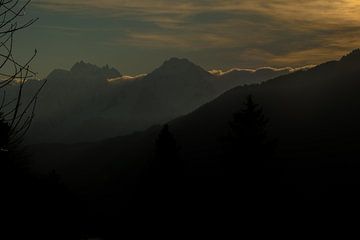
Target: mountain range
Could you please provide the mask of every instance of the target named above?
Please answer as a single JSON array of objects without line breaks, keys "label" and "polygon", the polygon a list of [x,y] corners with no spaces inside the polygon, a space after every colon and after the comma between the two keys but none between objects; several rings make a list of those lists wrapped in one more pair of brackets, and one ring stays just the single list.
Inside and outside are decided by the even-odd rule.
[{"label": "mountain range", "polygon": [[[235,69],[222,73],[211,71],[207,71],[186,59],[172,58],[165,62],[158,68],[148,74],[135,77],[124,76],[117,70],[108,66],[102,68],[82,61],[77,63],[69,70],[55,70],[47,76],[47,82],[39,98],[35,119],[27,137],[27,143],[54,142],[71,143],[89,141],[95,141],[143,130],[155,124],[160,124],[190,112],[233,87],[249,84],[257,84],[269,79],[296,71],[290,68],[279,69],[263,68],[256,70],[247,70]],[[29,96],[38,88],[42,81],[31,81],[26,88]]]},{"label": "mountain range", "polygon": [[[299,71],[272,79],[261,84],[235,87],[190,113],[168,122],[169,128],[180,147],[179,158],[184,162],[187,176],[203,177],[203,182],[209,181],[208,176],[222,176],[221,166],[222,156],[221,140],[229,131],[229,123],[234,113],[241,109],[247,96],[251,93],[255,102],[260,105],[269,121],[268,135],[277,141],[276,156],[284,171],[279,181],[285,184],[307,184],[313,193],[325,188],[332,183],[355,183],[360,182],[359,162],[358,164],[360,142],[358,137],[360,133],[360,96],[357,92],[360,88],[360,50],[356,50],[338,60],[327,62],[305,71]],[[35,167],[39,172],[46,172],[54,168],[64,176],[64,180],[76,189],[87,194],[109,194],[122,191],[135,182],[155,152],[155,142],[161,129],[159,125],[144,131],[92,143],[74,144],[47,144],[31,146]],[[239,149],[239,155],[234,157],[234,161],[243,161]],[[119,204],[120,199],[116,199],[114,204]]]}]

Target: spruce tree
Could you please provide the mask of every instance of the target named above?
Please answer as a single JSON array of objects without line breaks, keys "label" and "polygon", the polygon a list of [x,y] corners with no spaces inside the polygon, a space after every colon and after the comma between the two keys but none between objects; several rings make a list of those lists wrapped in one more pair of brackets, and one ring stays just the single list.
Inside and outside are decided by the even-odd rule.
[{"label": "spruce tree", "polygon": [[177,161],[178,147],[175,139],[171,132],[169,131],[169,127],[166,123],[166,125],[164,125],[156,141],[156,156],[155,167],[159,170],[163,171],[163,174],[169,173],[175,171],[177,171]]},{"label": "spruce tree", "polygon": [[265,116],[261,107],[253,101],[253,97],[249,95],[244,105],[244,108],[233,114],[233,118],[230,122],[230,132],[228,138],[229,147],[228,152],[231,155],[228,160],[230,165],[229,167],[239,166],[239,165],[247,167],[262,167],[267,158],[272,156],[273,142],[268,140],[267,131],[268,120]]}]

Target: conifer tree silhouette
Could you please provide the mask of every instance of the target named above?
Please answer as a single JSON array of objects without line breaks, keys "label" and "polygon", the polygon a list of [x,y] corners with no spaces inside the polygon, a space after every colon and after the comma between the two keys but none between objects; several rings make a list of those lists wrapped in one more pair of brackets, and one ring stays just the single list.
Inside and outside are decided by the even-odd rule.
[{"label": "conifer tree silhouette", "polygon": [[169,130],[169,127],[166,123],[166,125],[164,125],[156,141],[156,145],[157,155],[160,158],[164,158],[175,157],[177,153],[177,146],[175,138]]},{"label": "conifer tree silhouette", "polygon": [[169,131],[169,127],[166,123],[166,125],[164,125],[156,141],[156,159],[154,164],[157,171],[161,171],[162,172],[157,174],[166,175],[171,175],[179,171],[178,167],[178,147],[175,139],[171,132]]},{"label": "conifer tree silhouette", "polygon": [[[166,123],[161,130],[155,142],[154,150],[155,152],[154,157],[150,160],[150,164],[145,175],[141,178],[139,187],[138,188],[138,192],[135,198],[139,200],[144,198],[146,196],[147,200],[152,207],[158,211],[160,211],[173,203],[175,197],[173,197],[179,183],[179,174],[181,173],[182,169],[178,161],[178,151],[179,149],[174,136],[170,131],[168,126]],[[152,209],[143,209],[146,211],[152,211]]]},{"label": "conifer tree silhouette", "polygon": [[[229,156],[228,163],[230,168],[235,167],[262,167],[266,158],[272,156],[273,142],[268,140],[267,131],[268,120],[265,116],[261,107],[253,101],[253,97],[249,95],[244,105],[244,108],[233,114],[233,118],[230,122],[230,132],[227,140],[229,148],[228,151]],[[240,159],[234,159],[236,155]]]}]

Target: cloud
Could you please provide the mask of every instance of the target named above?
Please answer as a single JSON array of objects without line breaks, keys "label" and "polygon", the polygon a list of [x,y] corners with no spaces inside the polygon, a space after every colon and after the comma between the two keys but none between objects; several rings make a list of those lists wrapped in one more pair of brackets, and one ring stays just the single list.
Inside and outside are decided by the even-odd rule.
[{"label": "cloud", "polygon": [[117,40],[116,39],[112,39],[109,44],[114,46],[119,45],[124,45],[140,47],[144,48],[159,49],[165,48],[172,49],[188,49],[186,50],[195,49],[197,50],[202,49],[221,48],[225,46],[236,46],[237,42],[236,40],[226,36],[223,36],[211,33],[198,33],[186,34],[181,32],[165,33],[156,33],[134,32],[129,32],[125,38],[122,37]]},{"label": "cloud", "polygon": [[259,71],[265,70],[269,70],[273,72],[286,72],[290,73],[298,71],[307,70],[311,68],[315,67],[315,65],[305,65],[307,66],[297,67],[299,68],[285,67],[281,68],[267,67],[262,67],[254,69],[250,69],[234,68],[227,70],[216,69],[208,71],[210,73],[216,76],[220,76],[225,75],[232,72],[244,72],[255,73]]},{"label": "cloud", "polygon": [[237,68],[233,68],[229,70],[216,69],[208,71],[211,74],[216,76],[220,76],[225,75],[232,72],[237,71],[239,71],[253,73],[257,71],[254,69],[245,69]]},{"label": "cloud", "polygon": [[123,83],[127,82],[141,79],[147,75],[148,74],[138,74],[140,75],[130,76],[126,75],[124,76],[113,78],[108,79],[106,80],[110,83]]},{"label": "cloud", "polygon": [[169,21],[171,17],[175,17],[197,14],[207,12],[229,12],[233,13],[240,12],[256,12],[260,14],[270,16],[290,22],[324,23],[324,19],[326,24],[340,24],[345,22],[352,23],[359,23],[358,12],[360,8],[360,2],[353,0],[341,0],[337,1],[319,0],[305,0],[301,1],[295,0],[271,0],[267,1],[259,0],[200,0],[196,1],[188,0],[180,0],[176,1],[170,0],[133,0],[129,1],[123,0],[63,0],[60,2],[57,0],[46,0],[38,1],[34,0],[33,3],[36,7],[47,9],[54,11],[68,11],[80,13],[84,12],[88,13],[89,9],[95,10],[90,13],[112,10],[111,13],[134,15],[159,16],[168,14],[168,18],[157,18],[161,21],[165,19]]},{"label": "cloud", "polygon": [[[198,54],[207,51],[211,51],[222,59],[229,57],[234,61],[246,61],[253,65],[297,65],[316,64],[342,55],[351,50],[360,46],[360,2],[353,0],[330,1],[326,0],[220,0],[176,0],[105,0],[101,1],[93,0],[46,0],[38,1],[34,0],[33,5],[38,9],[65,14],[77,15],[87,18],[94,22],[102,22],[98,19],[109,19],[110,29],[115,28],[111,38],[106,40],[107,44],[113,46],[126,46],[147,49],[158,49],[190,51],[194,51]],[[115,24],[121,29],[117,33]]]}]

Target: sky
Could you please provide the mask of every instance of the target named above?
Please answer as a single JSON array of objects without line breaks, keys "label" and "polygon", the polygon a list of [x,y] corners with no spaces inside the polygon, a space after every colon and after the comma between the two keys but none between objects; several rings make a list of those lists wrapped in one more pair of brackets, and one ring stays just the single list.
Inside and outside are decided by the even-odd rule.
[{"label": "sky", "polygon": [[265,66],[280,67],[296,67],[315,64],[338,58],[350,51],[360,47],[360,1],[356,0],[198,0],[80,0],[33,0],[26,13],[26,18],[36,17],[40,18],[34,25],[15,36],[17,53],[22,57],[30,55],[35,48],[39,51],[32,67],[42,78],[55,68],[69,68],[76,62],[81,60],[102,66],[108,64],[116,68],[123,74],[135,74],[146,73],[157,67],[165,60],[172,57],[184,57],[207,69],[256,68]]}]

